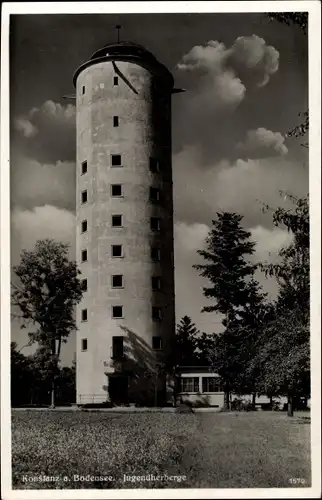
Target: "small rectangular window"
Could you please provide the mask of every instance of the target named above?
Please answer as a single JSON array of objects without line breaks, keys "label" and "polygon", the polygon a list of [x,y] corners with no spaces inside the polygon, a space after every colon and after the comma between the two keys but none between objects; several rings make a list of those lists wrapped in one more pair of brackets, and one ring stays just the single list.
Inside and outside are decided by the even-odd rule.
[{"label": "small rectangular window", "polygon": [[161,350],[162,346],[162,342],[161,337],[157,336],[153,336],[152,339],[152,349],[155,350]]},{"label": "small rectangular window", "polygon": [[81,253],[81,261],[83,262],[87,261],[87,250],[83,250]]},{"label": "small rectangular window", "polygon": [[122,336],[113,336],[112,339],[112,359],[116,361],[120,361],[123,359],[124,355],[124,337]]},{"label": "small rectangular window", "polygon": [[87,351],[87,339],[82,339],[81,342],[81,347],[82,351]]},{"label": "small rectangular window", "polygon": [[159,248],[157,248],[153,247],[152,249],[151,247],[151,259],[155,262],[159,262],[161,259],[161,252]]},{"label": "small rectangular window", "polygon": [[122,245],[112,245],[112,257],[122,257],[123,253],[122,249]]},{"label": "small rectangular window", "polygon": [[221,386],[220,379],[217,377],[202,377],[202,392],[205,393],[219,392],[223,392],[223,390]]},{"label": "small rectangular window", "polygon": [[150,190],[150,195],[149,197],[150,201],[155,202],[155,203],[160,201],[160,190],[157,188],[151,187]]},{"label": "small rectangular window", "polygon": [[161,277],[152,277],[152,290],[161,290]]},{"label": "small rectangular window", "polygon": [[119,306],[120,305],[116,306],[112,306],[112,317],[117,319],[118,318],[123,318],[123,306]]},{"label": "small rectangular window", "polygon": [[114,197],[122,197],[122,185],[120,184],[112,184],[111,187],[111,196]]},{"label": "small rectangular window", "polygon": [[113,126],[115,127],[119,127],[119,117],[117,116],[113,116]]},{"label": "small rectangular window", "polygon": [[115,87],[116,86],[118,85],[118,77],[116,76],[114,76],[113,82]]},{"label": "small rectangular window", "polygon": [[122,166],[121,157],[121,155],[119,154],[112,154],[111,157],[111,163],[113,167],[117,167]]},{"label": "small rectangular window", "polygon": [[82,321],[87,321],[87,316],[88,318],[87,313],[87,309],[83,309],[81,312],[81,315]]},{"label": "small rectangular window", "polygon": [[152,217],[150,221],[150,226],[152,231],[160,231],[160,218],[154,217]]},{"label": "small rectangular window", "polygon": [[160,165],[159,161],[155,158],[150,157],[149,162],[149,166],[150,170],[152,173],[156,173],[160,171]]},{"label": "small rectangular window", "polygon": [[181,381],[181,392],[184,393],[194,393],[199,392],[199,377],[182,377],[180,383]]},{"label": "small rectangular window", "polygon": [[87,231],[87,220],[83,220],[81,224],[81,228],[82,232],[83,233]]},{"label": "small rectangular window", "polygon": [[83,192],[82,190],[81,197],[82,204],[86,203],[88,198],[87,197],[87,190],[84,190]]},{"label": "small rectangular window", "polygon": [[82,289],[82,291],[86,292],[88,288],[88,286],[87,279],[83,279],[81,283]]},{"label": "small rectangular window", "polygon": [[82,86],[82,93],[84,96],[85,92],[85,86]]},{"label": "small rectangular window", "polygon": [[152,307],[152,319],[155,321],[161,321],[162,319],[162,309],[158,307]]},{"label": "small rectangular window", "polygon": [[83,161],[81,164],[81,173],[82,175],[86,173],[87,173],[87,161]]},{"label": "small rectangular window", "polygon": [[122,227],[122,215],[112,215],[112,227]]},{"label": "small rectangular window", "polygon": [[112,278],[112,287],[115,288],[123,288],[123,275],[113,275]]}]

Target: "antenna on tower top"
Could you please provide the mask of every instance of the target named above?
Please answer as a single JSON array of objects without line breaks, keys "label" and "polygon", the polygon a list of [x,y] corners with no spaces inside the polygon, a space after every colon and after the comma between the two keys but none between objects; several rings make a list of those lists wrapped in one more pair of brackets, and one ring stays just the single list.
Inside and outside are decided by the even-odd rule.
[{"label": "antenna on tower top", "polygon": [[117,43],[120,43],[120,33],[121,25],[116,25],[117,35]]}]

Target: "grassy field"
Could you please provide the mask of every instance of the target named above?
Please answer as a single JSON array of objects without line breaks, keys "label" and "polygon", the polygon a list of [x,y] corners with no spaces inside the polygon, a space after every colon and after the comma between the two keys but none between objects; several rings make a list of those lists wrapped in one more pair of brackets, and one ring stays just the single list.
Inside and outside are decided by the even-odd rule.
[{"label": "grassy field", "polygon": [[[13,488],[133,488],[137,487],[160,488],[197,487],[204,488],[291,487],[290,478],[301,478],[301,483],[293,486],[310,486],[310,427],[308,419],[302,417],[287,418],[284,413],[275,412],[239,413],[205,413],[187,414],[157,413],[115,414],[99,412],[79,412],[13,411],[12,440]],[[124,481],[124,475],[181,476],[181,480],[165,477],[161,480],[145,481],[139,478],[133,482]],[[39,476],[50,476],[52,481],[40,482]],[[93,476],[90,481],[73,476]]]}]

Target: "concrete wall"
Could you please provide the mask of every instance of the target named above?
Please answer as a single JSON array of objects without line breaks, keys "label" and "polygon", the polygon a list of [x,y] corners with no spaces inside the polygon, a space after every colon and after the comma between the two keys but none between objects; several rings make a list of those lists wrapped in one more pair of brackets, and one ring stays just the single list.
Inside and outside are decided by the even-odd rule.
[{"label": "concrete wall", "polygon": [[[152,336],[162,336],[165,356],[169,348],[169,339],[174,333],[173,214],[171,156],[171,115],[170,104],[171,92],[146,69],[134,63],[121,61],[104,61],[86,68],[79,74],[76,87],[77,101],[77,191],[76,209],[77,231],[77,261],[82,274],[88,281],[88,289],[77,309],[77,402],[98,402],[107,400],[107,374],[115,371],[111,356],[113,335],[123,335],[127,337],[127,352],[133,359],[156,358],[152,348]],[[150,186],[161,189],[162,204],[152,204],[149,200]],[[111,278],[112,274],[122,274],[124,278],[124,289],[111,289]],[[110,184],[123,184],[123,198],[111,198]],[[150,217],[161,217],[161,233],[153,233],[150,228]],[[111,214],[123,214],[123,228],[111,228]],[[161,173],[151,173],[149,167],[149,156],[160,160]],[[123,244],[123,257],[111,258],[111,244]],[[151,246],[159,246],[161,250],[161,263],[154,263],[151,259]],[[125,316],[121,319],[112,319],[112,305],[122,305]],[[152,291],[151,276],[162,276],[162,291]],[[163,309],[163,320],[159,322],[152,321],[152,305]],[[111,167],[111,154],[122,154],[122,167]],[[81,322],[81,311],[85,307],[89,313],[87,322]],[[81,263],[81,251],[87,249],[89,260],[85,263]],[[85,189],[88,193],[88,202],[81,205],[81,193]],[[81,221],[86,219],[88,223],[87,233],[81,234]],[[86,353],[81,350],[82,338],[87,338],[88,346]],[[87,160],[87,173],[81,176],[81,164]],[[119,127],[113,127],[113,116],[119,116]],[[118,75],[118,86],[113,85],[113,77]]]}]

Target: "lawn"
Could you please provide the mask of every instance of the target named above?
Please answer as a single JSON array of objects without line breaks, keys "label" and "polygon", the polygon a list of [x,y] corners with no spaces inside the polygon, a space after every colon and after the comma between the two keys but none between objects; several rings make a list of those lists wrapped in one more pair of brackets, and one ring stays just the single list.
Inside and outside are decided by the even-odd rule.
[{"label": "lawn", "polygon": [[[293,485],[310,487],[310,430],[309,419],[301,417],[287,418],[284,413],[275,412],[237,413],[197,413],[193,414],[153,413],[116,414],[99,412],[13,411],[12,440],[13,488],[118,488],[151,487],[156,488],[193,487],[206,488],[291,487],[292,478],[300,478],[302,483]],[[166,476],[161,479],[150,481],[139,479],[124,482],[124,474],[138,476]],[[50,476],[51,481],[40,482],[40,476]],[[73,475],[88,477],[81,480]],[[177,480],[169,476],[181,476]]]}]

